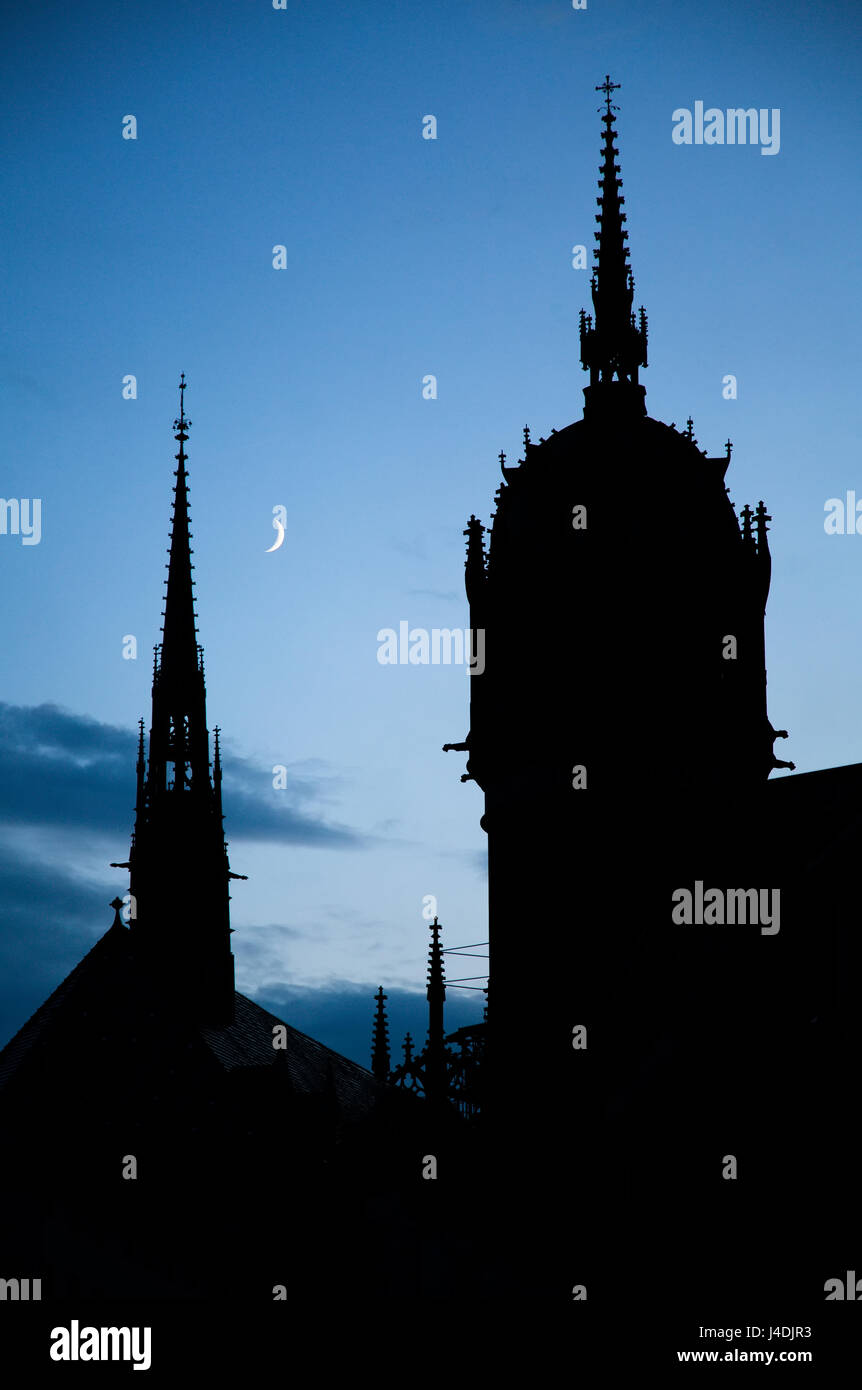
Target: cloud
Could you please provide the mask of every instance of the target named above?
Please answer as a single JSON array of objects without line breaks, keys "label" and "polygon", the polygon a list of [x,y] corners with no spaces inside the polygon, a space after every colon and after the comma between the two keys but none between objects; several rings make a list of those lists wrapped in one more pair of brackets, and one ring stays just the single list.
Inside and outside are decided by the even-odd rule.
[{"label": "cloud", "polygon": [[[135,733],[47,704],[27,708],[0,703],[0,823],[98,831],[126,839],[131,831],[134,814],[137,739]],[[298,844],[335,848],[359,848],[367,842],[357,831],[326,819],[314,810],[315,804],[329,797],[337,779],[322,774],[319,761],[308,761],[289,771],[285,790],[273,791],[271,768],[262,768],[234,753],[225,752],[223,794],[229,839]]]},{"label": "cloud", "polygon": [[[340,980],[325,986],[300,987],[285,983],[273,984],[253,995],[255,1002],[296,1028],[362,1065],[370,1067],[372,1030],[375,1012],[375,986]],[[424,993],[385,987],[387,1014],[390,1027],[390,1052],[393,1067],[403,1059],[402,1045],[405,1032],[411,1033],[417,1052],[425,1045],[428,1026],[428,1007]],[[482,1019],[485,998],[482,993],[463,994],[453,988],[448,992],[445,1008],[445,1026],[447,1032]]]},{"label": "cloud", "polygon": [[[86,953],[111,923],[110,899],[119,891],[115,876],[107,870],[107,860],[128,844],[134,818],[136,743],[135,733],[49,704],[25,707],[0,703],[0,961],[0,1047],[10,1038]],[[304,844],[324,848],[357,848],[369,843],[351,829],[328,822],[315,809],[315,802],[326,798],[337,779],[325,776],[319,762],[300,764],[283,792],[273,792],[271,771],[237,755],[225,755],[224,794],[227,830],[232,840]],[[99,848],[103,840],[112,847],[104,853],[105,878],[101,877]]]},{"label": "cloud", "polygon": [[0,1048],[6,1043],[82,958],[111,923],[110,887],[88,882],[59,865],[0,844],[0,1017]]}]

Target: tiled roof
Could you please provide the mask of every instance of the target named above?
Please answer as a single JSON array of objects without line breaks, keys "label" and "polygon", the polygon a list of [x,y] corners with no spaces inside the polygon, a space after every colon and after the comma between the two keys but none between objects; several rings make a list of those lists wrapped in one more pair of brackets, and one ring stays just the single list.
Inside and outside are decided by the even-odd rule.
[{"label": "tiled roof", "polygon": [[198,1029],[200,1036],[227,1072],[244,1067],[271,1066],[279,1060],[279,1052],[273,1046],[273,1029],[280,1024],[286,1029],[285,1047],[282,1054],[286,1059],[292,1088],[299,1094],[321,1093],[331,1086],[341,1111],[356,1113],[371,1108],[378,1092],[378,1086],[371,1072],[299,1031],[238,992],[235,996],[235,1021],[227,1027]]}]

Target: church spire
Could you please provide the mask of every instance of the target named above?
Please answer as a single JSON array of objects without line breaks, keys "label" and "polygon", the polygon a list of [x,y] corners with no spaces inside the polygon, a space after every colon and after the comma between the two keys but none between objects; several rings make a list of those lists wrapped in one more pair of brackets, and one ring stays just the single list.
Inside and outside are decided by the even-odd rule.
[{"label": "church spire", "polygon": [[372,1044],[372,1071],[377,1080],[384,1084],[388,1079],[390,1071],[390,1056],[388,1032],[388,1025],[385,1009],[386,995],[381,985],[375,997],[377,1006],[374,1024]]},{"label": "church spire", "polygon": [[604,83],[595,88],[605,94],[606,104],[602,119],[604,127],[598,204],[595,262],[591,283],[595,320],[582,310],[580,317],[581,362],[590,373],[590,386],[585,389],[585,415],[598,408],[618,411],[626,408],[645,415],[644,388],[638,384],[638,367],[647,365],[647,320],[642,307],[637,325],[632,309],[634,282],[628,259],[626,215],[622,210],[624,204],[614,125],[616,106],[611,103],[611,92],[620,87],[607,76]]},{"label": "church spire", "polygon": [[197,638],[185,445],[190,424],[184,412],[185,374],[180,379],[180,414],[173,424],[178,451],[162,641],[155,651],[149,756],[144,776],[143,736],[138,747],[138,801],[130,858],[131,890],[136,906],[135,933],[143,952],[158,971],[165,986],[181,994],[182,1007],[203,1023],[224,1024],[232,1019],[234,987],[233,956],[230,949],[229,890],[230,871],[222,822],[220,757],[217,739],[212,779],[210,771],[203,656]]},{"label": "church spire", "polygon": [[436,915],[430,926],[433,940],[429,948],[427,987],[427,997],[429,1008],[429,1020],[428,1039],[425,1055],[425,1090],[428,1100],[434,1102],[445,1100],[447,1087],[446,1051],[444,1037],[444,1005],[446,994],[442,947],[440,941],[441,928]]},{"label": "church spire", "polygon": [[180,382],[180,415],[174,421],[175,439],[179,444],[179,452],[175,455],[178,465],[175,475],[174,501],[161,649],[160,673],[163,683],[169,683],[175,691],[195,684],[200,664],[200,651],[197,638],[191,541],[188,479],[185,449],[191,421],[185,417],[184,406],[185,377],[182,372]]}]

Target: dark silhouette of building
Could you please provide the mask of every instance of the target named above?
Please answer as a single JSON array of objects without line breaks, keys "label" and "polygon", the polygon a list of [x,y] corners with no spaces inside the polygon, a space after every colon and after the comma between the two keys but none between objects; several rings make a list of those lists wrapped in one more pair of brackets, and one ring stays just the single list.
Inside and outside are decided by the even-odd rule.
[{"label": "dark silhouette of building", "polygon": [[114,925],[0,1054],[0,1121],[15,1140],[0,1150],[6,1266],[56,1292],[216,1294],[242,1262],[250,1295],[266,1299],[274,1287],[372,1299],[376,1311],[419,1293],[466,1307],[466,1296],[596,1308],[622,1335],[647,1308],[657,1328],[691,1297],[706,1320],[743,1308],[750,1321],[813,1322],[827,1281],[859,1266],[854,1158],[860,956],[852,851],[862,829],[862,765],[770,781],[777,737],[767,712],[764,619],[771,569],[764,502],[736,514],[724,481],[731,453],[709,458],[693,435],[648,417],[639,371],[647,365],[647,317],[634,314],[610,78],[606,78],[593,314],[581,316],[581,362],[590,374],[582,419],[535,444],[525,429],[523,459],[503,469],[491,531],[469,518],[465,580],[472,628],[484,630],[485,670],[470,677],[470,724],[464,780],[482,789],[489,870],[490,973],[486,1019],[447,1035],[441,925],[431,924],[426,1045],[392,1066],[383,989],[378,990],[370,1073],[299,1033],[234,991],[218,739],[210,768],[202,657],[195,630],[182,385],[174,510],[163,639],[156,655],[148,762],[141,728],[130,874],[134,920]]},{"label": "dark silhouette of building", "polygon": [[[367,1175],[378,1142],[367,1131],[384,1129],[393,1104],[368,1071],[303,1034],[235,991],[229,919],[230,870],[223,827],[218,730],[211,764],[202,650],[197,641],[192,574],[183,376],[175,438],[179,443],[162,641],[155,655],[148,759],[141,720],[138,755],[136,816],[129,861],[131,892],[126,904],[118,896],[112,926],[0,1053],[0,1121],[3,1125],[1,1250],[6,1271],[42,1279],[42,1296],[217,1296],[235,1288],[237,1268],[244,1270],[244,1294],[272,1299],[272,1288],[325,1290],[333,1244],[343,1239],[349,1263],[351,1222],[358,1218],[352,1184],[367,1177],[369,1194],[386,1181],[386,1162],[377,1155],[377,1177]],[[301,1203],[282,1200],[291,1187],[303,1194]]]},{"label": "dark silhouette of building", "polygon": [[[542,1299],[572,1289],[625,1319],[634,1301],[668,1308],[692,1295],[703,1307],[757,1305],[816,1312],[826,1278],[858,1265],[849,1101],[859,1057],[859,950],[852,893],[840,856],[857,831],[862,766],[770,782],[778,737],[767,712],[764,619],[771,574],[766,505],[735,511],[724,482],[732,451],[710,458],[693,435],[648,417],[639,371],[647,366],[647,315],[635,316],[611,83],[605,79],[592,315],[581,311],[581,360],[589,376],[582,419],[536,443],[525,428],[523,456],[514,468],[500,455],[502,478],[489,531],[472,515],[467,528],[466,588],[472,629],[484,631],[484,671],[470,678],[470,729],[454,748],[468,753],[464,777],[482,788],[489,871],[489,1002],[480,1064],[488,1244],[513,1282]],[[456,1103],[456,1069],[448,1058],[448,1095]],[[678,907],[688,893],[695,920]]]}]

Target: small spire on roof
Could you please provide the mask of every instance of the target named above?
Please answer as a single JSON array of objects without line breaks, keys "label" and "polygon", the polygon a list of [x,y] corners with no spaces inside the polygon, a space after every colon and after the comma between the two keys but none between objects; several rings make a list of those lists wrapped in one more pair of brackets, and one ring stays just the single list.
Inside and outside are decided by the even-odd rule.
[{"label": "small spire on roof", "polygon": [[385,1003],[387,996],[380,985],[375,998],[377,1004],[372,1041],[372,1071],[376,1079],[382,1083],[387,1082],[390,1074],[390,1056],[388,1030],[388,1025],[385,1009]]}]

